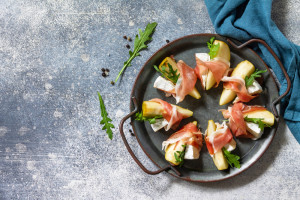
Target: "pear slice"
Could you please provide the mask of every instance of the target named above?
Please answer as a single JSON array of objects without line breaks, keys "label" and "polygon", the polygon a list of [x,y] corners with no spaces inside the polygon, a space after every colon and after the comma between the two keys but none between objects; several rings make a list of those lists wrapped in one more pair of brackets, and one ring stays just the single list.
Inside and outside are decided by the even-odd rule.
[{"label": "pear slice", "polygon": [[[142,105],[142,112],[144,117],[154,117],[159,115],[163,115],[164,111],[165,112],[162,105],[160,103],[149,101],[144,101]],[[183,116],[190,117],[193,115],[193,112],[187,109],[174,105],[172,105],[177,107],[177,111],[183,115]]]},{"label": "pear slice", "polygon": [[[165,71],[169,71],[168,63],[169,64],[170,64],[175,72],[176,69],[177,71],[177,76],[179,72],[176,62],[172,59],[173,58],[167,57],[160,63],[159,68],[162,72],[163,71],[162,68],[164,66],[166,67]],[[201,97],[201,96],[199,92],[196,88],[195,86],[192,91],[188,94],[191,96],[195,98],[196,99],[200,99]],[[171,80],[164,74],[166,78],[172,82],[172,80]]]},{"label": "pear slice", "polygon": [[[215,45],[220,44],[219,49],[215,57],[219,57],[224,59],[230,62],[230,50],[228,46],[225,42],[218,40],[214,40],[213,44]],[[206,84],[206,88],[204,89],[208,90],[212,88],[215,84],[216,82],[214,77],[211,71],[209,71],[207,77]]]},{"label": "pear slice", "polygon": [[[217,152],[213,155],[212,154],[212,158],[214,162],[214,163],[218,170],[224,170],[228,168],[228,163],[225,157],[224,156],[223,152],[224,151],[220,150]],[[207,136],[211,135],[216,129],[216,126],[213,120],[209,120],[208,123],[207,132]]]},{"label": "pear slice", "polygon": [[262,121],[267,124],[271,126],[274,125],[274,120],[275,120],[274,116],[270,111],[266,110],[256,110],[258,111],[254,111],[247,113],[246,112],[243,116],[245,119],[245,117],[252,118],[263,118],[263,120]]},{"label": "pear slice", "polygon": [[[177,152],[175,151],[183,151],[184,149],[185,148],[181,145],[186,145],[186,140],[185,142],[181,140],[175,143],[168,145],[165,151],[165,159],[171,163],[175,165],[179,165],[181,163],[176,162],[176,160],[174,154],[175,153]],[[191,123],[193,123],[193,124],[197,125],[197,121],[195,121]]]},{"label": "pear slice", "polygon": [[230,50],[228,45],[224,42],[219,40],[215,40],[213,44],[218,45],[216,44],[220,44],[219,50],[218,51],[216,57],[220,57],[228,61],[229,63],[230,61]]},{"label": "pear slice", "polygon": [[169,145],[168,146],[166,149],[165,155],[165,159],[171,163],[175,165],[179,165],[181,163],[177,163],[175,158],[174,153],[176,153],[176,151],[183,151],[184,149],[183,145],[186,145],[186,142],[184,142],[181,140],[177,142]]},{"label": "pear slice", "polygon": [[[243,60],[245,61],[240,62],[233,71],[231,75],[231,77],[236,76],[234,77],[239,77],[243,79],[245,79],[246,76],[250,76],[255,70],[255,68],[253,64],[247,60]],[[236,92],[233,91],[229,89],[226,89],[224,88],[220,98],[219,105],[224,105],[232,101],[236,96]]]}]

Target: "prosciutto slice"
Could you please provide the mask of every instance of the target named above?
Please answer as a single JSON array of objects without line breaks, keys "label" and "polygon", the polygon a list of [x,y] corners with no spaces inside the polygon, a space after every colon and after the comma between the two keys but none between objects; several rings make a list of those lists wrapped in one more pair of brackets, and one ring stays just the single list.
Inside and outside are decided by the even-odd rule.
[{"label": "prosciutto slice", "polygon": [[229,89],[235,92],[237,92],[236,93],[238,97],[234,102],[248,102],[254,98],[258,96],[256,95],[250,95],[246,87],[244,79],[237,77],[227,77],[227,76],[222,78],[222,81],[226,83],[223,84],[224,88]]},{"label": "prosciutto slice", "polygon": [[222,115],[223,113],[224,118],[229,119],[229,126],[233,134],[237,137],[253,138],[253,135],[247,132],[246,127],[246,123],[244,119],[244,114],[258,110],[265,110],[267,109],[262,106],[249,106],[242,103],[235,103],[233,106],[228,108],[228,110],[222,110]]},{"label": "prosciutto slice", "polygon": [[168,145],[173,144],[181,140],[185,142],[190,145],[191,145],[200,150],[202,147],[202,134],[195,124],[191,123],[184,125],[179,131],[178,131],[171,135],[168,139],[162,143],[162,148],[163,150],[167,148]]},{"label": "prosciutto slice", "polygon": [[217,123],[217,130],[210,135],[205,137],[205,140],[209,153],[212,155],[221,150],[226,144],[230,143],[233,138],[233,137],[230,130],[226,124],[224,123],[221,125]]},{"label": "prosciutto slice", "polygon": [[214,77],[216,82],[216,86],[214,87],[217,87],[222,79],[222,78],[228,74],[229,68],[230,63],[225,60],[221,58],[216,58],[212,60],[208,61],[203,61],[196,57],[196,65],[195,72],[197,76],[200,80],[203,88],[205,88],[206,77],[209,71],[211,71]]},{"label": "prosciutto slice", "polygon": [[179,77],[175,87],[175,91],[176,95],[175,100],[176,98],[176,103],[178,103],[184,100],[185,96],[188,94],[194,89],[197,79],[196,74],[195,76],[194,70],[181,60],[180,59],[177,63],[177,66],[180,73],[180,77]]},{"label": "prosciutto slice", "polygon": [[172,105],[167,102],[157,98],[150,100],[151,101],[156,102],[161,104],[164,110],[163,117],[164,118],[168,121],[168,124],[166,128],[165,126],[165,130],[168,131],[170,128],[175,129],[176,129],[183,118],[187,117],[177,111],[177,107]]}]

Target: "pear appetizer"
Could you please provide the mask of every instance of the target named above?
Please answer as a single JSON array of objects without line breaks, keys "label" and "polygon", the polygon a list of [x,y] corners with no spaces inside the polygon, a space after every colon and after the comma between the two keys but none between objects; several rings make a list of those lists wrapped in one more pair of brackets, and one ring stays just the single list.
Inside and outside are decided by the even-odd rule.
[{"label": "pear appetizer", "polygon": [[265,108],[262,106],[249,106],[242,103],[236,103],[232,106],[228,107],[228,110],[221,110],[224,117],[224,118],[229,119],[229,126],[232,131],[233,135],[237,137],[241,137],[250,138],[254,140],[255,140],[261,137],[264,131],[265,126],[266,127],[270,127],[275,124],[274,123],[274,115]]},{"label": "pear appetizer", "polygon": [[171,128],[175,130],[178,126],[182,119],[190,117],[193,115],[193,112],[187,109],[174,105],[170,104],[167,102],[157,98],[156,98],[149,101],[144,101],[142,105],[142,112],[140,113],[136,113],[136,115],[135,120],[140,121],[149,121],[150,123],[152,128],[155,132],[163,128],[167,131]]},{"label": "pear appetizer", "polygon": [[185,96],[189,94],[191,96],[197,99],[200,99],[200,94],[195,86],[197,79],[193,69],[187,65],[184,61],[180,60],[176,63],[174,59],[170,57],[166,57],[161,63],[158,68],[155,64],[154,67],[157,71],[161,73],[162,76],[159,76],[154,83],[154,87],[165,92],[167,97],[173,95],[176,100],[176,104],[184,100]]},{"label": "pear appetizer", "polygon": [[228,168],[228,163],[231,167],[235,166],[236,168],[240,168],[240,164],[238,160],[241,158],[238,158],[240,157],[229,152],[233,151],[236,147],[236,143],[229,128],[228,127],[225,122],[221,124],[217,123],[216,124],[213,120],[209,120],[208,122],[208,126],[206,131],[205,140],[207,148],[214,162],[214,163],[218,170],[224,170]]},{"label": "pear appetizer", "polygon": [[194,122],[187,124],[181,128],[181,129],[170,136],[167,140],[162,143],[162,147],[163,151],[165,148],[165,159],[174,165],[178,165],[182,166],[184,162],[184,159],[198,159],[200,155],[200,151],[202,147],[202,134],[198,128],[197,127],[197,123],[195,120]]},{"label": "pear appetizer", "polygon": [[228,46],[225,42],[217,40],[216,41],[214,37],[212,37],[208,43],[208,47],[211,51],[208,53],[196,53],[195,55],[196,61],[196,65],[195,72],[197,76],[200,80],[203,89],[208,90],[212,88],[213,86],[217,87],[223,77],[227,75],[230,68],[230,50]]},{"label": "pear appetizer", "polygon": [[268,70],[255,70],[255,68],[253,64],[247,60],[243,60],[245,61],[240,62],[233,71],[230,77],[223,77],[222,81],[226,83],[223,84],[224,88],[223,91],[221,95],[219,103],[220,105],[224,105],[230,102],[237,96],[237,97],[234,102],[248,102],[257,96],[258,96],[258,94],[262,92],[262,88],[259,83],[254,78],[261,77],[261,73],[263,73],[267,71]]}]

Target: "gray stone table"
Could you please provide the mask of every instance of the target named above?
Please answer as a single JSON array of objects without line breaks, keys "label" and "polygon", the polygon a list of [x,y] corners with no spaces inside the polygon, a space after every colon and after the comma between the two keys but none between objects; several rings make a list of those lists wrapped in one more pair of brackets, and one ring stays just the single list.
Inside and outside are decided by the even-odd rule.
[{"label": "gray stone table", "polygon": [[[262,158],[252,167],[235,178],[215,183],[194,183],[182,181],[164,173],[154,176],[147,175],[136,165],[126,150],[117,129],[114,129],[114,137],[111,142],[99,125],[100,117],[99,103],[97,97],[97,90],[102,93],[109,114],[116,126],[124,115],[129,112],[129,96],[135,78],[144,62],[168,40],[173,40],[185,35],[197,33],[215,33],[203,0],[160,1],[156,0],[129,1],[113,0],[108,1],[80,0],[1,0],[0,5],[0,162],[0,199],[210,199],[297,199],[300,195],[300,152],[299,145],[284,123],[280,125],[273,142]],[[157,21],[158,26],[148,50],[141,52],[142,56],[133,61],[133,66],[127,69],[120,84],[113,86],[109,82],[114,79],[128,56],[127,42],[122,38],[124,34],[133,37],[139,28],[144,28],[147,23]],[[300,1],[282,0],[273,1],[273,10],[272,17],[278,26],[289,39],[299,45],[300,41]],[[156,168],[143,153],[136,140],[127,132],[129,142],[143,163],[153,169]],[[102,77],[101,68],[109,68],[110,72],[107,78]]]}]

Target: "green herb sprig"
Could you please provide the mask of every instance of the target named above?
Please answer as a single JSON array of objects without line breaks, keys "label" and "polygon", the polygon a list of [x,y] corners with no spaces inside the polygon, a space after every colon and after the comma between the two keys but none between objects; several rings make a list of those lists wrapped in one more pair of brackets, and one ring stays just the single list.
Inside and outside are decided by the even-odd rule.
[{"label": "green herb sprig", "polygon": [[222,150],[224,154],[225,158],[230,166],[233,167],[240,168],[240,161],[239,163],[240,157],[234,154],[233,154],[227,150],[223,147]]},{"label": "green herb sprig", "polygon": [[260,131],[264,131],[264,128],[267,127],[271,127],[271,126],[263,122],[262,120],[264,120],[264,118],[248,118],[247,116],[243,119],[247,122],[252,122],[258,124],[260,129],[262,130]]},{"label": "green herb sprig", "polygon": [[161,71],[156,65],[152,66],[154,67],[156,71],[160,72],[165,78],[169,79],[172,83],[176,84],[176,82],[177,82],[180,75],[180,73],[177,74],[178,69],[174,70],[172,66],[172,65],[168,63],[168,70],[167,72],[167,67],[163,65],[161,68]]},{"label": "green herb sprig", "polygon": [[101,115],[102,119],[99,123],[104,125],[102,129],[102,130],[106,130],[106,132],[109,138],[112,140],[113,134],[112,130],[110,129],[115,127],[114,126],[114,125],[110,123],[112,121],[108,116],[104,103],[104,102],[99,92],[97,92],[98,94],[100,105]]},{"label": "green herb sprig", "polygon": [[245,83],[247,88],[252,85],[254,80],[255,80],[255,78],[261,77],[261,74],[267,72],[267,70],[260,70],[256,69],[256,71],[254,73],[249,76],[251,77],[246,76],[245,79]]},{"label": "green herb sprig", "polygon": [[178,163],[180,167],[184,164],[184,160],[186,145],[182,145],[183,149],[182,151],[178,151],[174,152],[174,156],[176,161],[176,163]]},{"label": "green herb sprig", "polygon": [[156,116],[152,118],[146,117],[143,116],[142,112],[138,112],[137,114],[136,112],[135,119],[135,120],[140,121],[149,121],[150,124],[152,124],[156,123],[156,119],[159,119],[164,117],[161,115]]},{"label": "green herb sprig", "polygon": [[212,37],[208,43],[207,41],[207,45],[210,51],[208,54],[209,54],[211,59],[214,59],[212,58],[216,57],[217,54],[220,47],[220,46],[219,42],[217,45],[213,44],[213,43],[215,39],[215,37]]},{"label": "green herb sprig", "polygon": [[[116,83],[117,81],[125,69],[129,66],[131,66],[131,61],[136,57],[140,55],[139,52],[149,46],[145,45],[153,39],[150,37],[154,32],[157,25],[157,23],[155,22],[153,23],[149,23],[146,27],[144,31],[144,33],[140,28],[139,31],[139,35],[137,34],[134,41],[134,48],[133,52],[131,51],[129,51],[129,56],[130,56],[128,60],[124,62],[123,68],[122,68],[117,77],[115,80]],[[139,36],[140,34],[140,38]]]}]

